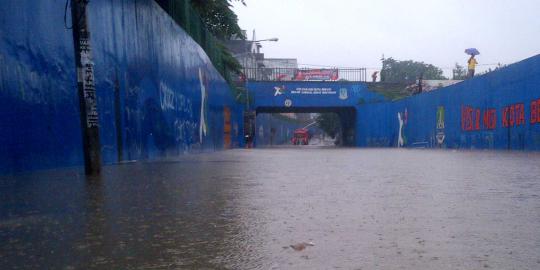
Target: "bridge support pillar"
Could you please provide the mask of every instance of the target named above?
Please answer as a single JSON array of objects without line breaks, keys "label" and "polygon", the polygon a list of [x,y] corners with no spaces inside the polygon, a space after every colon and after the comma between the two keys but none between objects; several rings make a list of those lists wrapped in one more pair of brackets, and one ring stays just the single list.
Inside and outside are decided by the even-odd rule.
[{"label": "bridge support pillar", "polygon": [[341,128],[342,142],[343,146],[356,146],[356,110],[352,109],[347,109],[337,112],[340,119],[341,124]]}]

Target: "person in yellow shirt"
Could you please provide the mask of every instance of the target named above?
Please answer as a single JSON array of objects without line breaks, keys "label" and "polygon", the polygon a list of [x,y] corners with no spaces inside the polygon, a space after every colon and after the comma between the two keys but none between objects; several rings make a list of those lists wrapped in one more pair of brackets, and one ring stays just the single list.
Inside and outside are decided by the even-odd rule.
[{"label": "person in yellow shirt", "polygon": [[470,78],[474,77],[475,69],[475,68],[478,63],[474,57],[476,56],[472,55],[471,56],[468,61],[468,77]]}]

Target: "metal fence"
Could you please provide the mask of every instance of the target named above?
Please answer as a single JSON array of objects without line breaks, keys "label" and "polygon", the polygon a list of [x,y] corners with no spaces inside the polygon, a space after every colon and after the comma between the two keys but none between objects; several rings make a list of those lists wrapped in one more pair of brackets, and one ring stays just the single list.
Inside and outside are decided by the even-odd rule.
[{"label": "metal fence", "polygon": [[302,68],[243,68],[244,79],[251,81],[342,81],[365,82],[367,79],[367,72],[365,68],[326,68],[322,69]]},{"label": "metal fence", "polygon": [[224,47],[219,40],[210,33],[203,22],[199,14],[191,5],[189,0],[155,0],[196,42],[201,46],[209,57],[216,68],[222,75],[225,79],[229,79],[230,73],[225,62]]}]

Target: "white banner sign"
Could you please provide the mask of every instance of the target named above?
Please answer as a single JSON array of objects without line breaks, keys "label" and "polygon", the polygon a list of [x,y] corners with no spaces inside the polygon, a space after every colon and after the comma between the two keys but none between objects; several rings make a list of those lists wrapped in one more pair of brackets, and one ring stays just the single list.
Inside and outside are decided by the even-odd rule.
[{"label": "white banner sign", "polygon": [[331,88],[295,88],[297,89],[291,91],[291,94],[314,95],[335,95],[337,92]]}]

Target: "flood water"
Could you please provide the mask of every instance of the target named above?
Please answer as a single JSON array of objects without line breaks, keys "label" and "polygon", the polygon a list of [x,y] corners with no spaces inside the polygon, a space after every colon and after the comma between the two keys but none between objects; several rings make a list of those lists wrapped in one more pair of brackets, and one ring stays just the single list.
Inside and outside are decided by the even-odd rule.
[{"label": "flood water", "polygon": [[[233,150],[210,154],[198,154],[161,162],[125,164],[105,167],[102,178],[86,179],[78,169],[44,172],[0,178],[0,269],[540,269],[540,154],[515,152],[379,149],[347,149],[303,147],[273,149]],[[303,242],[314,244],[299,252],[289,246]]]}]

